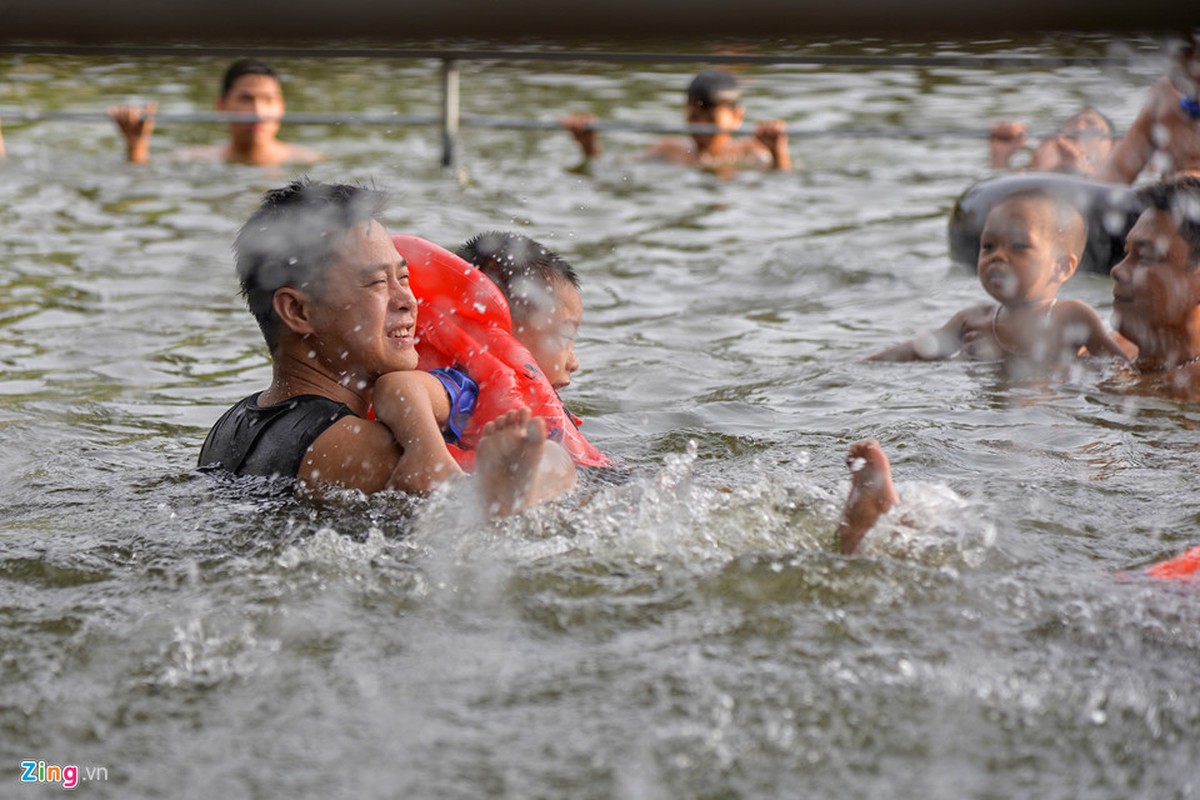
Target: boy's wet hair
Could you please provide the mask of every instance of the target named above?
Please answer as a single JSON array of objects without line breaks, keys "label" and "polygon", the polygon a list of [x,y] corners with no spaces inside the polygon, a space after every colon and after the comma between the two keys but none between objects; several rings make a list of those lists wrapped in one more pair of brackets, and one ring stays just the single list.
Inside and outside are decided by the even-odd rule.
[{"label": "boy's wet hair", "polygon": [[234,84],[239,78],[248,75],[265,75],[279,80],[277,73],[273,68],[264,62],[251,58],[242,58],[232,63],[227,69],[223,77],[221,97],[227,96]]},{"label": "boy's wet hair", "polygon": [[1049,204],[1054,211],[1053,229],[1057,242],[1078,259],[1082,260],[1087,243],[1088,228],[1086,219],[1077,206],[1062,194],[1039,187],[1029,187],[1012,192],[995,203],[993,210],[1002,206],[1024,201],[1044,202]]},{"label": "boy's wet hair", "polygon": [[509,302],[511,308],[521,314],[525,314],[537,307],[542,291],[532,292],[530,286],[548,290],[558,283],[566,283],[578,290],[580,285],[576,270],[561,256],[530,237],[517,233],[497,231],[488,231],[475,236],[455,251],[456,255],[475,266],[496,283]]},{"label": "boy's wet hair", "polygon": [[701,72],[692,80],[687,91],[688,104],[702,108],[713,108],[721,105],[736,106],[740,100],[741,92],[739,82],[735,76],[723,70],[709,69]]},{"label": "boy's wet hair", "polygon": [[1143,187],[1136,192],[1136,198],[1145,208],[1169,212],[1177,226],[1179,234],[1187,244],[1189,249],[1189,266],[1200,266],[1200,176],[1192,175],[1181,175]]},{"label": "boy's wet hair", "polygon": [[345,235],[357,224],[379,220],[388,198],[384,192],[359,186],[313,182],[305,179],[265,193],[262,203],[239,231],[233,246],[242,294],[258,323],[269,348],[273,353],[278,345],[280,321],[273,308],[274,292],[283,287],[297,288],[317,298],[323,293],[325,274],[334,263]]}]

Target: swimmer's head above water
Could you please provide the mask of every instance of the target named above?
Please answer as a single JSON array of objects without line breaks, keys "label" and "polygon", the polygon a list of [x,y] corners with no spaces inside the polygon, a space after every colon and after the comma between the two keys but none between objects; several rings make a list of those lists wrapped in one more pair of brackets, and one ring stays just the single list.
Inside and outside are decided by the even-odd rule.
[{"label": "swimmer's head above water", "polygon": [[243,58],[235,61],[229,66],[223,76],[220,97],[228,96],[238,79],[247,75],[259,75],[271,78],[279,83],[279,78],[274,68],[262,61],[251,58]]},{"label": "swimmer's head above water", "polygon": [[491,231],[475,236],[456,251],[457,255],[477,267],[499,287],[509,302],[514,335],[529,351],[556,392],[571,384],[571,375],[580,368],[574,347],[582,320],[583,308],[578,275],[573,266],[558,254],[533,239],[518,233]]},{"label": "swimmer's head above water", "polygon": [[702,108],[711,108],[721,105],[733,107],[738,105],[741,95],[741,89],[737,78],[732,74],[723,70],[709,69],[699,73],[690,83],[687,92],[687,103]]},{"label": "swimmer's head above water", "polygon": [[385,193],[360,186],[318,183],[304,180],[267,192],[262,203],[243,226],[234,243],[237,270],[243,295],[263,334],[272,353],[278,345],[280,320],[274,309],[274,296],[279,289],[290,286],[319,296],[323,292],[325,275],[336,260],[346,237],[357,225],[379,221],[388,198]]}]

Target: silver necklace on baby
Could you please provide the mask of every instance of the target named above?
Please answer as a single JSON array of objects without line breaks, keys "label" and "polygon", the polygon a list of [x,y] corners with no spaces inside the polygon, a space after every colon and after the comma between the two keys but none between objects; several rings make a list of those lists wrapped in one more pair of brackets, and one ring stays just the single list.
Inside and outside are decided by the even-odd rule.
[{"label": "silver necklace on baby", "polygon": [[[998,304],[991,323],[991,327],[993,338],[1002,351],[1007,355],[1016,356],[1024,356],[1029,354],[1011,350],[1006,347],[999,334],[998,329],[998,319],[1001,312],[1004,308],[1003,304]],[[1045,311],[1045,320],[1049,319],[1054,307],[1057,302],[1057,298],[1053,298]]]}]

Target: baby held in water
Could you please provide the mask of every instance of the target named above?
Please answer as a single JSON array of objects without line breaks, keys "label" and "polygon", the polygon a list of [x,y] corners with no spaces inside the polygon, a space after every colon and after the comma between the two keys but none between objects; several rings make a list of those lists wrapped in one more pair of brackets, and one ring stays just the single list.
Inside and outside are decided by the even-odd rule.
[{"label": "baby held in water", "polygon": [[872,361],[940,360],[955,358],[1002,361],[1039,369],[1062,368],[1084,355],[1126,358],[1126,353],[1108,332],[1096,311],[1083,301],[1058,299],[1059,288],[1074,275],[1086,244],[1087,230],[1083,217],[1073,205],[1047,191],[1034,188],[1013,193],[996,204],[988,214],[981,236],[977,271],[982,287],[996,302],[979,304],[959,312],[940,328],[870,356]]}]

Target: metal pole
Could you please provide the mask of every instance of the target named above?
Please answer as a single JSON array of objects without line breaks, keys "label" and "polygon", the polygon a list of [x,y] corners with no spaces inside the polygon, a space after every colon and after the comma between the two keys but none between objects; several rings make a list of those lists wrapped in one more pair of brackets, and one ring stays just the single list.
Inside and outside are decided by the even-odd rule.
[{"label": "metal pole", "polygon": [[[987,128],[938,128],[862,127],[807,128],[788,123],[787,133],[790,138],[820,138],[825,137],[894,139],[987,138],[990,132]],[[433,115],[403,115],[395,113],[300,113],[287,113],[280,122],[293,125],[375,125],[393,127],[447,125],[444,117]],[[0,118],[5,124],[50,121],[87,122],[110,122],[110,117],[105,110],[40,110],[0,106]],[[714,125],[667,123],[641,123],[617,120],[597,120],[587,128],[601,131],[687,135],[716,133],[719,129]],[[562,131],[560,120],[456,115],[450,139],[461,127],[537,131]],[[153,118],[159,123],[199,124],[261,121],[268,119],[251,113],[229,112],[180,112],[158,111]],[[1030,138],[1040,139],[1059,134],[1054,130],[1029,131]],[[453,161],[453,147],[448,153]],[[1079,134],[1064,134],[1069,138]],[[1119,139],[1121,131],[1114,133]]]},{"label": "metal pole", "polygon": [[103,57],[119,56],[138,57],[188,57],[203,56],[312,59],[319,58],[440,59],[487,61],[514,61],[726,65],[782,65],[890,67],[958,67],[986,69],[1129,66],[1157,57],[1158,49],[1129,55],[1059,56],[1041,56],[1013,53],[978,55],[902,55],[888,56],[868,54],[779,54],[741,53],[737,54],[530,50],[481,50],[370,48],[325,48],[173,46],[34,44],[0,42],[0,54],[52,54]]},{"label": "metal pole", "polygon": [[447,57],[443,62],[443,93],[442,116],[442,134],[443,144],[442,167],[452,167],[455,162],[455,153],[456,139],[459,127],[459,74],[456,61]]}]

